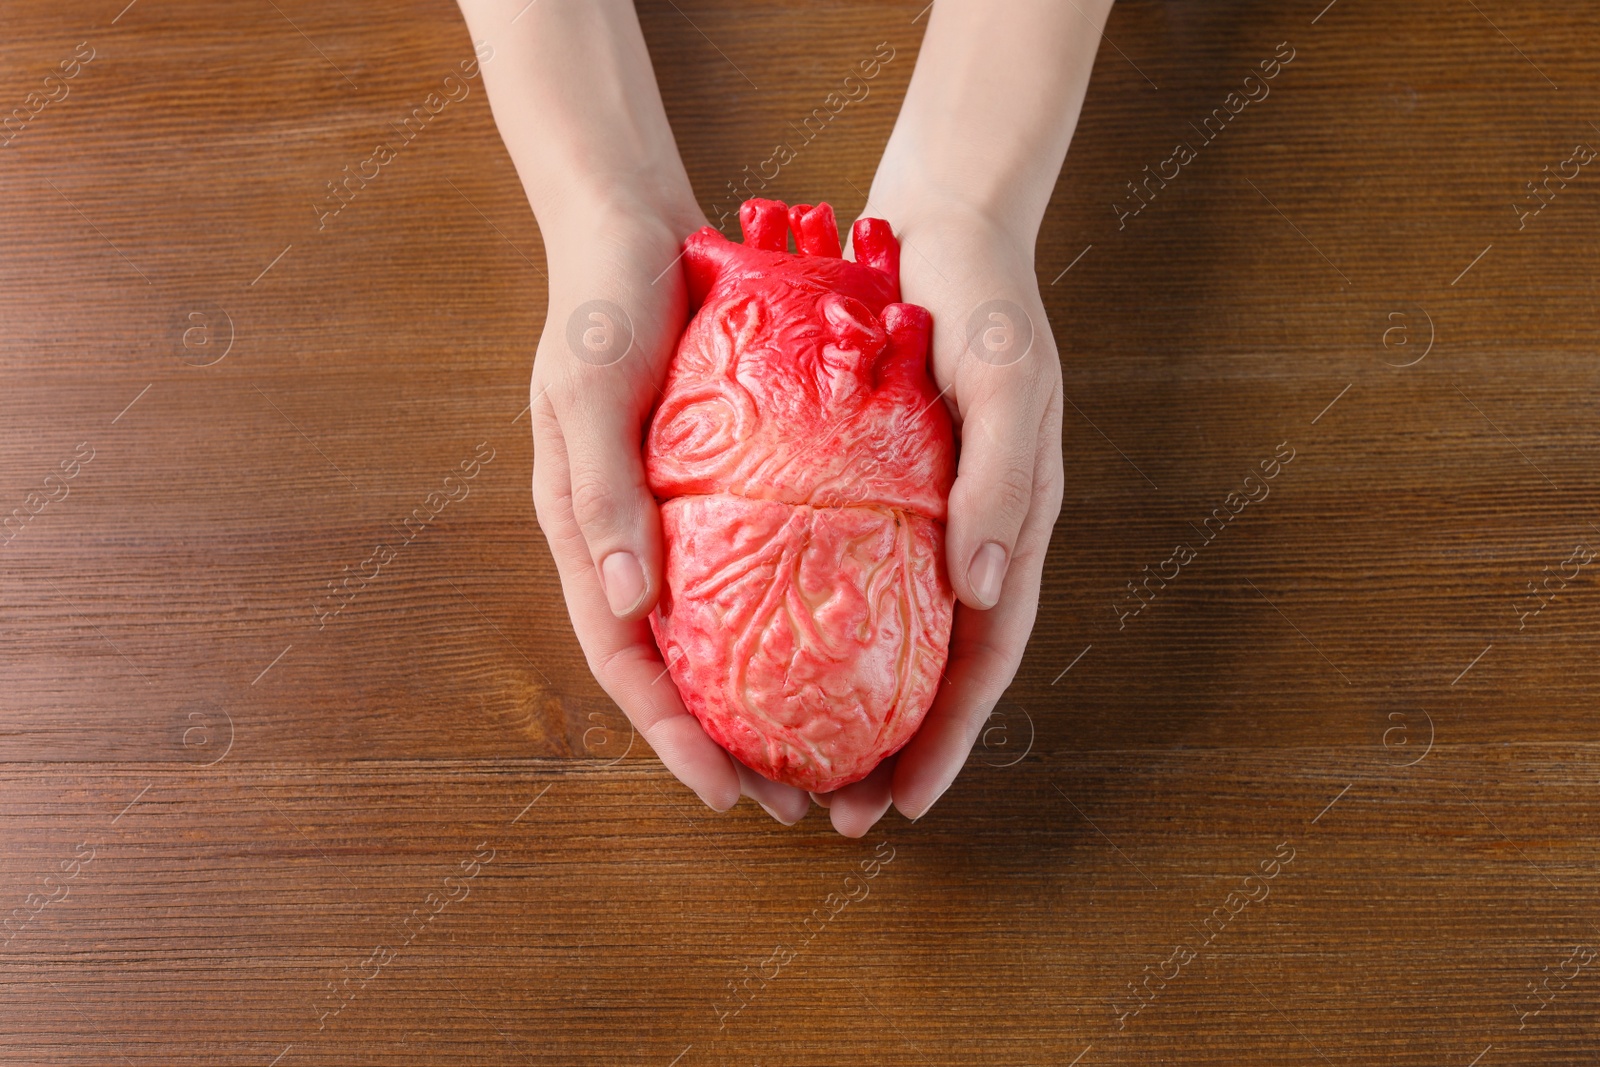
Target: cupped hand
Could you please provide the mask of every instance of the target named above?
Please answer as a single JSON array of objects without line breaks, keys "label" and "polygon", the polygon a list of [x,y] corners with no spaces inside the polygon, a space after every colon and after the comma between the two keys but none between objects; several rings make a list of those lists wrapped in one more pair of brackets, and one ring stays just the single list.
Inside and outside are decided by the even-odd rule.
[{"label": "cupped hand", "polygon": [[741,794],[752,797],[778,821],[791,825],[805,815],[811,801],[805,792],[764,778],[731,758],[686,710],[646,622],[662,587],[664,549],[659,514],[645,477],[641,447],[646,425],[686,318],[687,291],[679,261],[682,239],[706,222],[697,209],[670,214],[613,202],[587,216],[579,210],[563,213],[562,231],[544,233],[551,275],[547,316],[533,369],[530,412],[535,449],[533,493],[538,519],[558,567],[571,620],[592,673],[671,772],[716,811],[731,809]]},{"label": "cupped hand", "polygon": [[949,576],[958,599],[944,679],[924,722],[908,744],[864,780],[812,799],[829,808],[834,827],[845,836],[862,837],[892,805],[910,820],[920,818],[950,786],[1019,665],[1036,617],[1043,564],[1063,495],[1061,436],[1063,393],[1058,352],[1044,310],[1033,265],[1032,240],[960,203],[940,202],[901,209],[869,202],[866,213],[888,218],[901,242],[901,299],[930,309],[933,318],[932,373],[953,415],[960,447],[957,476],[950,495],[945,547]]}]

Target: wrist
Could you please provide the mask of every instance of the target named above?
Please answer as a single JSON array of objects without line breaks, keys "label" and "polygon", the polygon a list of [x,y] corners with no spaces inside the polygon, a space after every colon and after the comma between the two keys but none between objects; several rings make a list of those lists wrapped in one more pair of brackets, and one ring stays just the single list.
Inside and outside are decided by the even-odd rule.
[{"label": "wrist", "polygon": [[610,176],[570,181],[561,186],[526,190],[550,258],[581,250],[591,250],[613,245],[632,247],[674,246],[708,222],[685,178],[681,183],[629,176]]},{"label": "wrist", "polygon": [[1001,199],[995,200],[930,179],[926,174],[910,174],[880,168],[870,193],[867,213],[887,219],[901,243],[947,262],[969,263],[991,271],[1003,261],[1032,273],[1035,244],[1043,214],[1018,209],[1018,205]]},{"label": "wrist", "polygon": [[[548,275],[545,335],[561,349],[572,350],[572,317],[594,301],[608,302],[621,310],[631,337],[644,341],[670,334],[673,344],[682,325],[684,290],[679,267],[684,238],[706,223],[703,214],[691,198],[661,198],[660,190],[617,183],[586,183],[563,198],[544,201],[535,207],[545,251]],[[626,368],[623,377],[639,385],[662,366],[657,360],[635,361]],[[671,343],[664,349],[652,342],[646,345],[654,355],[671,350]],[[579,361],[590,362],[578,352]]]},{"label": "wrist", "polygon": [[888,220],[895,232],[923,230],[963,230],[980,234],[1025,253],[1030,262],[1050,190],[1039,192],[1015,182],[1009,184],[965,166],[943,167],[929,157],[918,159],[914,153],[896,152],[891,144],[875,176],[869,196],[870,209]]}]

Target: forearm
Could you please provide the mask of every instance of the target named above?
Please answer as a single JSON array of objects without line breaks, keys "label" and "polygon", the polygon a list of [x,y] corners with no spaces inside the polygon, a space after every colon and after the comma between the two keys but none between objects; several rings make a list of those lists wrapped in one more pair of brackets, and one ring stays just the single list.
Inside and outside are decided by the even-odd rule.
[{"label": "forearm", "polygon": [[1112,0],[936,0],[911,83],[872,188],[871,205],[898,225],[897,213],[917,215],[955,204],[973,209],[1031,250],[1081,110],[1099,40]]},{"label": "forearm", "polygon": [[632,0],[539,0],[458,0],[474,38],[493,45],[495,61],[482,69],[496,123],[515,165],[547,244],[581,242],[596,220],[647,216],[664,220],[681,238],[703,222],[670,129]]}]

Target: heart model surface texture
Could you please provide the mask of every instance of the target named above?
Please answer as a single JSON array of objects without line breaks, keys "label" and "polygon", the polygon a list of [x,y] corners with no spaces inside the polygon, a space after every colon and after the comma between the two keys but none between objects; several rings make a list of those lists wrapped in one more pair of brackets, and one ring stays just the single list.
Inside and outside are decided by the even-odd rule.
[{"label": "heart model surface texture", "polygon": [[[677,349],[644,445],[647,477],[660,506],[666,545],[666,583],[650,625],[684,703],[717,742],[744,764],[772,779],[821,793],[858,780],[911,739],[931,704],[945,665],[954,601],[944,562],[944,525],[955,460],[951,421],[927,368],[932,318],[925,308],[899,302],[899,245],[885,221],[861,218],[852,230],[856,262],[842,259],[833,209],[756,199],[741,206],[742,245],[707,227],[686,239],[683,259],[693,314]],[[800,254],[786,251],[791,229]]]}]

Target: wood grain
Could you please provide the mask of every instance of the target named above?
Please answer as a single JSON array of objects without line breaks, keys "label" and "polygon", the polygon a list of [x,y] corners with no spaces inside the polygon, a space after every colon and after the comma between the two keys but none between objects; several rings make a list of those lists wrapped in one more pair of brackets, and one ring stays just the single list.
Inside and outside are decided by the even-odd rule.
[{"label": "wood grain", "polygon": [[[1600,539],[1594,422],[1597,187],[1587,168],[1519,229],[1524,187],[1600,136],[1594,20],[1580,5],[1546,3],[1119,3],[1038,249],[1038,272],[1065,364],[1068,485],[1030,652],[963,776],[930,815],[913,825],[892,814],[861,843],[834,836],[820,811],[784,830],[750,804],[714,816],[669,777],[586,672],[530,502],[525,383],[545,304],[542,244],[476,81],[333,219],[318,223],[325,190],[473,50],[451,3],[321,6],[289,0],[70,5],[19,0],[7,9],[0,114],[23,103],[82,41],[95,56],[0,152],[2,515],[38,510],[0,535],[0,895],[0,1060],[8,1064],[1285,1064],[1586,1064],[1600,1052],[1595,786],[1598,590],[1588,567],[1526,619],[1527,588]],[[918,52],[922,3],[648,3],[640,9],[673,125],[706,210],[882,40],[896,57],[768,189],[857,213]],[[1113,207],[1283,42],[1295,59],[1133,218]],[[1195,529],[1285,442],[1295,458],[1208,543]],[[326,588],[387,540],[405,546],[337,617],[318,617]],[[463,498],[408,534],[404,522],[461,462],[487,454]],[[1114,605],[1181,542],[1201,547],[1136,616]]]}]

